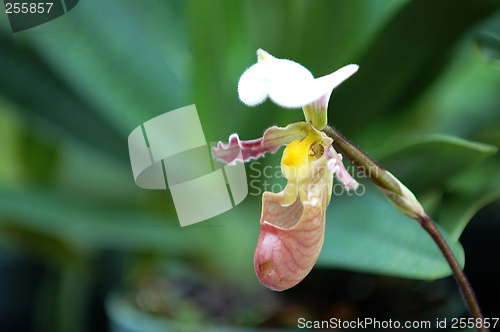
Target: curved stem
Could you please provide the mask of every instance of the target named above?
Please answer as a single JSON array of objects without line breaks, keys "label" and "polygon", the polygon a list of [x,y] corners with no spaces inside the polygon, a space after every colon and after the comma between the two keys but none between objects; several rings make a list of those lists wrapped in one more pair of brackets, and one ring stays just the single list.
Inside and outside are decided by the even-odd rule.
[{"label": "curved stem", "polygon": [[[484,319],[479,305],[475,295],[467,279],[456,258],[443,236],[430,217],[425,214],[422,207],[421,212],[416,218],[410,213],[405,212],[406,208],[405,204],[408,204],[408,211],[411,204],[416,204],[420,205],[412,193],[400,182],[381,167],[361,150],[348,140],[334,128],[327,125],[322,131],[333,139],[333,144],[382,191],[396,207],[419,222],[432,238],[437,245],[447,261],[458,284],[462,295],[471,316],[475,319],[479,319],[484,323]],[[481,323],[481,327],[477,327],[477,331],[489,331]],[[418,211],[419,209],[414,209],[411,211]],[[376,170],[374,173],[370,170]]]},{"label": "curved stem", "polygon": [[[484,319],[479,304],[472,288],[466,277],[464,272],[459,265],[455,256],[439,230],[431,218],[426,215],[418,220],[423,228],[427,231],[442,252],[448,263],[459,286],[462,295],[466,304],[471,317],[476,318],[474,319],[480,318],[483,323]],[[489,331],[481,324],[482,328],[477,328],[478,331]]]}]

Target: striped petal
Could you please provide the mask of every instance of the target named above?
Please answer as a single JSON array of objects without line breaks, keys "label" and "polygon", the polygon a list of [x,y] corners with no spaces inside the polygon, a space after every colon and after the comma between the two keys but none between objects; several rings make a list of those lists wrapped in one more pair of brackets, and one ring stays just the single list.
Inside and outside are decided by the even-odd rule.
[{"label": "striped petal", "polygon": [[229,142],[225,143],[219,142],[216,147],[212,147],[212,156],[228,164],[233,164],[238,161],[246,162],[250,160],[256,159],[262,156],[267,152],[274,153],[282,146],[287,144],[295,140],[303,138],[306,134],[307,128],[307,123],[303,122],[298,122],[287,125],[285,128],[274,126],[266,130],[261,138],[252,140],[242,141],[237,134],[232,134],[229,138]]},{"label": "striped petal", "polygon": [[254,266],[256,274],[262,284],[273,290],[281,291],[293,287],[306,277],[313,267],[320,253],[324,240],[326,208],[329,202],[331,193],[333,176],[326,166],[326,159],[324,156],[316,161],[308,181],[302,184],[305,188],[300,188],[295,200],[291,205],[287,198],[287,188],[279,193],[265,192],[263,196],[263,205],[260,223],[260,233],[254,256]]}]

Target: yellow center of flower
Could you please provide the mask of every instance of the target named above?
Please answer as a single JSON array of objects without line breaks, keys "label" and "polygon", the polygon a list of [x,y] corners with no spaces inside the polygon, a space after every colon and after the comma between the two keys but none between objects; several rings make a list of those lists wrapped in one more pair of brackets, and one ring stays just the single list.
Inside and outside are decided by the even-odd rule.
[{"label": "yellow center of flower", "polygon": [[290,180],[294,179],[299,180],[307,177],[309,172],[309,162],[316,160],[323,155],[324,149],[315,134],[309,134],[301,140],[294,141],[287,145],[283,153],[282,162],[282,171],[286,178]]},{"label": "yellow center of flower", "polygon": [[283,153],[283,164],[290,167],[300,167],[307,163],[309,158],[311,146],[317,142],[310,134],[301,140],[297,140],[290,143],[285,149]]},{"label": "yellow center of flower", "polygon": [[309,131],[308,135],[301,140],[294,141],[288,144],[283,153],[281,164],[282,173],[288,181],[285,189],[282,193],[281,206],[287,206],[294,203],[299,195],[305,201],[310,193],[310,185],[309,180],[314,174],[320,171],[320,169],[313,169],[316,161],[324,155],[324,148],[322,138],[319,134],[314,131]]}]

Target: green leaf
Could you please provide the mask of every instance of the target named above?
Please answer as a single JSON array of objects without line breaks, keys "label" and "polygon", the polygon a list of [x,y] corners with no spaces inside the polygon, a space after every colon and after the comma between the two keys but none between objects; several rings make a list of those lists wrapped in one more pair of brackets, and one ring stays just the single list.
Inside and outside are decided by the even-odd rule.
[{"label": "green leaf", "polygon": [[151,118],[177,108],[186,106],[187,81],[190,76],[190,55],[187,49],[187,39],[184,33],[185,29],[181,20],[183,12],[172,2],[151,2],[146,7],[134,1],[123,1],[119,5],[109,2],[99,2],[98,9],[92,4],[80,4],[78,9],[71,12],[71,19],[50,22],[52,30],[60,32],[56,37],[51,34],[26,33],[21,36],[28,39],[47,64],[84,100],[89,100],[94,111],[108,121],[108,125],[126,137],[135,128]]},{"label": "green leaf", "polygon": [[0,140],[3,144],[0,144],[0,154],[2,157],[2,161],[0,164],[0,184],[19,182],[22,176],[22,164],[23,166],[20,150],[22,145],[20,131],[21,133],[21,122],[19,118],[15,116],[13,107],[0,98]]},{"label": "green leaf", "polygon": [[478,195],[458,194],[448,194],[444,196],[439,215],[439,225],[450,234],[450,239],[457,241],[460,237],[465,228],[474,215],[483,207],[500,197],[500,188],[495,191],[482,193]]},{"label": "green leaf", "polygon": [[9,228],[13,226],[28,229],[35,233],[61,239],[67,243],[72,243],[83,248],[94,249],[117,249],[129,251],[138,250],[152,250],[163,253],[189,255],[194,247],[176,221],[165,219],[131,208],[115,206],[111,208],[88,204],[86,201],[48,190],[3,188],[0,192],[0,226]]},{"label": "green leaf", "polygon": [[[389,123],[396,122],[406,115],[402,110],[411,105],[430,87],[452,58],[450,54],[464,33],[492,14],[500,5],[498,1],[445,0],[432,2],[424,1],[410,1],[384,26],[360,59],[354,59],[360,66],[359,72],[337,89],[331,103],[333,107],[342,112],[335,112],[334,119],[335,126],[342,129],[346,135],[363,136],[367,130],[379,130]],[[377,135],[372,131],[365,140],[376,143]],[[353,114],[357,114],[356,121],[353,121]]]},{"label": "green leaf", "polygon": [[469,141],[459,138],[451,136],[438,134],[430,134],[411,137],[397,142],[390,146],[392,152],[380,150],[378,154],[386,156],[377,158],[382,167],[383,167],[392,173],[417,195],[433,189],[439,189],[442,187],[455,176],[480,162],[498,151],[496,147],[492,145]]},{"label": "green leaf", "polygon": [[30,125],[36,124],[39,128],[43,128],[51,136],[63,136],[67,139],[77,139],[113,155],[126,159],[126,151],[122,148],[126,140],[125,135],[121,135],[99,114],[89,106],[89,102],[76,95],[65,83],[39,56],[29,48],[24,48],[13,42],[12,39],[0,33],[0,73],[0,90],[23,116],[28,119]]},{"label": "green leaf", "polygon": [[443,228],[447,230],[454,240],[458,240],[466,226],[478,210],[497,199],[500,198],[500,175],[498,171],[500,164],[498,156],[495,157],[480,165],[470,170],[454,181],[454,186],[444,194],[438,216],[439,223]]},{"label": "green leaf", "polygon": [[496,37],[489,34],[483,33],[478,33],[475,39],[477,45],[482,55],[485,59],[490,61],[493,60],[500,61],[500,39]]},{"label": "green leaf", "polygon": [[[16,40],[6,34],[0,33],[0,90],[16,103],[26,116],[51,134],[70,139],[76,138],[121,158],[127,160],[126,138],[133,129],[150,119],[163,113],[186,105],[187,83],[190,78],[190,64],[191,56],[187,48],[188,40],[182,20],[182,7],[173,2],[153,2],[145,6],[133,1],[124,1],[118,5],[110,3],[98,3],[99,10],[92,4],[83,4],[70,13],[71,19],[60,18],[35,28],[16,34]],[[54,33],[36,33],[49,27]],[[23,43],[30,47],[22,47]]]},{"label": "green leaf", "polygon": [[[445,259],[431,238],[416,221],[402,214],[379,192],[373,188],[371,184],[367,184],[365,193],[361,196],[353,195],[333,196],[327,212],[326,234],[323,249],[318,261],[317,266],[337,267],[364,272],[418,279],[435,279],[450,275],[451,271]],[[456,241],[448,241],[460,264],[464,266],[464,253],[461,244]],[[444,231],[445,238],[450,238]]]}]

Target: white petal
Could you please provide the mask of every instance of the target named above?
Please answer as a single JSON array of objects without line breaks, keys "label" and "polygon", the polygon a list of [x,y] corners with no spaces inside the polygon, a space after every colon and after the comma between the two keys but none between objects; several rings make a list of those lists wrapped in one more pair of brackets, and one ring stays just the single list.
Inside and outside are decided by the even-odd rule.
[{"label": "white petal", "polygon": [[[241,77],[238,84],[238,92],[240,100],[248,106],[254,106],[263,102],[269,96],[277,104],[281,106],[290,108],[295,107],[300,107],[308,102],[312,97],[304,98],[304,89],[311,87],[314,80],[313,75],[303,66],[293,61],[285,59],[277,59],[265,52],[266,57],[246,70]],[[299,96],[298,100],[290,99],[290,96]],[[314,97],[318,94],[314,92]]]},{"label": "white petal", "polygon": [[328,75],[321,77],[316,79],[314,83],[316,89],[324,92],[322,94],[331,94],[334,88],[339,85],[352,75],[358,70],[359,66],[354,64],[349,64]]},{"label": "white petal", "polygon": [[245,104],[249,106],[255,106],[263,102],[267,97],[267,84],[264,77],[264,73],[262,63],[258,63],[253,65],[244,72],[240,78],[238,85],[238,94],[241,101]]},{"label": "white petal", "polygon": [[291,108],[301,107],[313,101],[321,96],[313,89],[314,79],[313,75],[306,68],[299,64],[290,60],[281,59],[277,59],[266,63],[266,76],[268,84],[267,88],[268,94],[271,100],[282,107]]},{"label": "white petal", "polygon": [[265,76],[268,81],[279,81],[299,84],[305,82],[312,82],[314,78],[310,71],[303,66],[293,61],[285,59],[280,59],[272,58],[274,59],[266,60],[261,62],[265,71]]},{"label": "white petal", "polygon": [[268,93],[271,99],[281,106],[284,107],[291,108],[302,107],[317,101],[322,97],[326,95],[326,98],[322,101],[327,105],[333,89],[339,85],[357,71],[359,66],[352,64],[342,67],[333,73],[313,80],[314,81],[303,81],[302,84],[298,84],[291,86],[293,84],[291,83],[287,85],[284,81],[280,86],[275,86],[274,81],[269,83],[268,89]]},{"label": "white petal", "polygon": [[271,100],[282,107],[289,108],[298,108],[311,103],[320,98],[325,93],[315,87],[314,81],[310,82],[280,81],[270,81],[268,87],[268,93]]},{"label": "white petal", "polygon": [[278,59],[272,56],[263,50],[259,49],[257,53],[259,61],[244,72],[238,84],[238,92],[240,100],[248,106],[254,106],[260,104],[269,96],[272,101],[281,106],[287,108],[299,108],[312,103],[327,95],[322,100],[327,103],[332,90],[353,74],[358,70],[358,66],[353,64],[344,67],[329,75],[315,79],[311,73],[303,66],[293,61],[284,59]]},{"label": "white petal", "polygon": [[[326,76],[314,79],[310,72],[302,66],[289,60],[276,60],[280,62],[280,67],[273,63],[273,71],[272,75],[267,74],[267,67],[265,75],[268,77],[268,84],[267,89],[270,99],[277,104],[286,108],[298,108],[313,103],[325,95],[327,95],[326,103],[328,103],[329,97],[335,87],[339,85],[357,71],[359,67],[353,64],[348,65]],[[285,63],[285,61],[293,63],[293,66]]]}]

